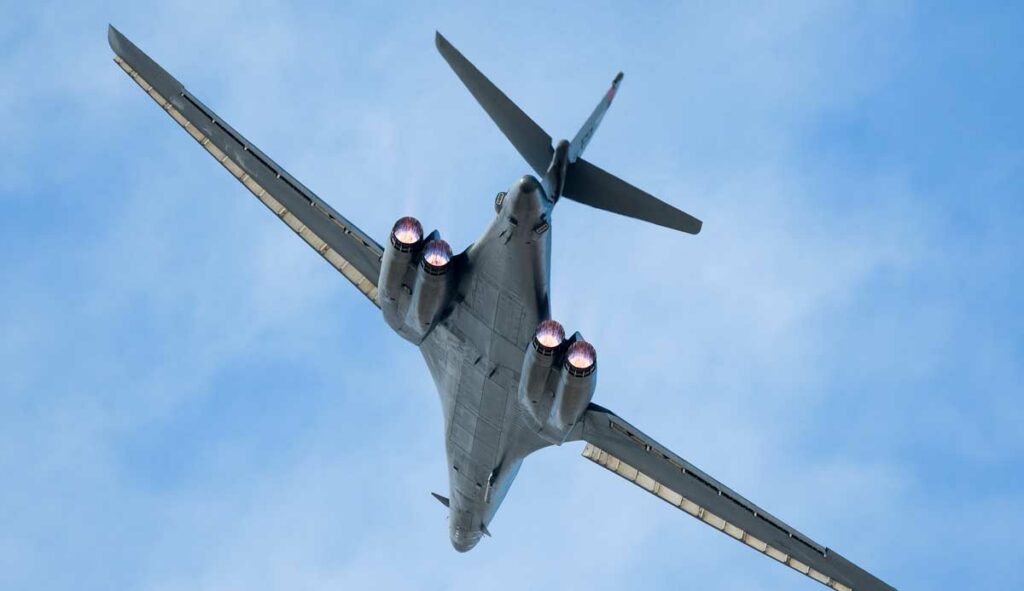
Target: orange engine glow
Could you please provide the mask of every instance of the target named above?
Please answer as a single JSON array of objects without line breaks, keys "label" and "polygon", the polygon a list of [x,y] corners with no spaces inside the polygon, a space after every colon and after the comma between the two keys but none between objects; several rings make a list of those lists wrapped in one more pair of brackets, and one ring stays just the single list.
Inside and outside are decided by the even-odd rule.
[{"label": "orange engine glow", "polygon": [[432,240],[425,245],[423,259],[424,263],[430,267],[437,268],[441,268],[447,265],[450,261],[452,257],[452,252],[448,243],[443,240]]},{"label": "orange engine glow", "polygon": [[585,372],[593,368],[596,363],[596,350],[591,344],[583,340],[579,340],[571,344],[568,349],[566,356],[566,364],[572,369]]},{"label": "orange engine glow", "polygon": [[395,224],[392,231],[393,240],[402,245],[407,246],[411,246],[419,242],[423,236],[423,230],[419,221],[412,217],[401,217]]},{"label": "orange engine glow", "polygon": [[556,321],[552,320],[544,320],[538,326],[535,333],[535,340],[541,349],[546,350],[552,350],[558,347],[564,341],[565,335],[562,325]]}]

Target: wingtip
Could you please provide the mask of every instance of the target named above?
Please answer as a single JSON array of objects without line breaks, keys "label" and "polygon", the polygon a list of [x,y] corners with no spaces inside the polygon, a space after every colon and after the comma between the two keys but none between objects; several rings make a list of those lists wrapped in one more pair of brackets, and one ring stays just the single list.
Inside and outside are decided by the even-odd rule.
[{"label": "wingtip", "polygon": [[439,51],[441,50],[443,45],[448,44],[447,40],[439,31],[435,30],[435,45]]},{"label": "wingtip", "polygon": [[110,45],[111,49],[117,52],[120,41],[123,37],[123,36],[113,25],[108,23],[108,29],[107,33],[108,43]]},{"label": "wingtip", "polygon": [[624,77],[624,74],[621,70],[615,77],[613,81],[613,86],[618,86],[621,82]]}]

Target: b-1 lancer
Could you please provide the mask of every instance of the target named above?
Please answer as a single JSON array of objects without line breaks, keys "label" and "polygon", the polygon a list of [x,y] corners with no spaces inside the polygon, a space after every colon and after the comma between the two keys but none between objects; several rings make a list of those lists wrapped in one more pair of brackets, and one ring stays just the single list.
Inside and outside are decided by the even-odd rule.
[{"label": "b-1 lancer", "polygon": [[581,440],[586,442],[583,456],[740,542],[838,591],[887,590],[893,588],[754,504],[655,441],[612,412],[592,402],[597,380],[597,351],[578,331],[570,335],[550,315],[550,269],[552,210],[562,198],[692,234],[700,232],[702,222],[581,158],[623,80],[621,72],[573,139],[555,141],[438,33],[435,46],[451,68],[537,175],[525,175],[494,199],[495,217],[477,241],[457,255],[436,231],[426,234],[419,220],[402,216],[381,245],[304,186],[243,137],[112,26],[107,35],[117,63],[159,106],[266,206],[359,290],[379,310],[388,326],[420,350],[438,390],[444,414],[450,496],[434,495],[448,508],[450,541],[456,550],[466,553],[482,539],[525,458],[541,448]]}]

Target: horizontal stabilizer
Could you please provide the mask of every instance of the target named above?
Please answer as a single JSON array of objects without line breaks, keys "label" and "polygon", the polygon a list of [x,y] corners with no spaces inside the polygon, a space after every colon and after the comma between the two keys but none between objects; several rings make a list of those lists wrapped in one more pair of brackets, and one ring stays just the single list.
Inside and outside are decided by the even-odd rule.
[{"label": "horizontal stabilizer", "polygon": [[437,31],[435,41],[438,50],[470,92],[516,149],[538,175],[544,175],[551,161],[553,153],[551,137],[486,77]]},{"label": "horizontal stabilizer", "polygon": [[692,234],[698,234],[703,224],[700,220],[639,189],[583,159],[580,159],[569,165],[563,194],[566,198],[597,208]]}]

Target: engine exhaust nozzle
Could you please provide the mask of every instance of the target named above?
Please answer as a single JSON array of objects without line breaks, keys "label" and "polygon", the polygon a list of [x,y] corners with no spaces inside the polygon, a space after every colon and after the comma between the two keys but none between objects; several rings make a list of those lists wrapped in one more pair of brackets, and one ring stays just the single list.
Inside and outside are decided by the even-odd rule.
[{"label": "engine exhaust nozzle", "polygon": [[402,252],[409,252],[423,239],[423,228],[419,221],[415,218],[406,216],[397,220],[391,233],[391,242],[394,247]]},{"label": "engine exhaust nozzle", "polygon": [[565,366],[571,375],[578,377],[584,377],[592,373],[596,366],[596,349],[589,343],[582,340],[577,340],[570,345],[566,353],[565,362]]},{"label": "engine exhaust nozzle", "polygon": [[565,331],[561,324],[554,320],[544,320],[538,326],[535,333],[534,341],[534,345],[540,353],[546,356],[552,355],[565,339]]},{"label": "engine exhaust nozzle", "polygon": [[423,253],[423,267],[428,273],[435,274],[441,274],[445,272],[452,257],[452,250],[448,243],[440,239],[430,241],[425,245]]}]

